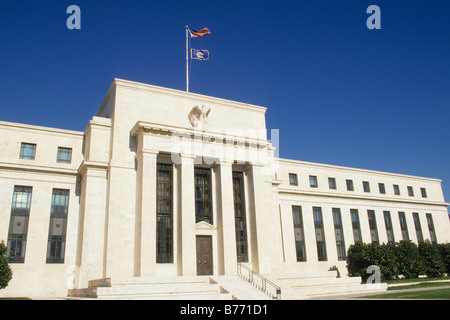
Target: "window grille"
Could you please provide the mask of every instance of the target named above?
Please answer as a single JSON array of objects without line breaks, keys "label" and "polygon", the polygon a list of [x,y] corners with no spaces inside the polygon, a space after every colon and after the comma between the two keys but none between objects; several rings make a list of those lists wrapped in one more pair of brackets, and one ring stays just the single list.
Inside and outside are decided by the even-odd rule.
[{"label": "window grille", "polygon": [[36,144],[26,143],[21,143],[20,158],[20,159],[35,160],[36,146]]},{"label": "window grille", "polygon": [[379,244],[379,240],[377,227],[376,218],[374,210],[368,210],[367,213],[368,213],[369,227],[370,227],[371,239],[372,243],[374,243]]},{"label": "window grille", "polygon": [[335,230],[336,244],[337,250],[338,260],[342,261],[346,260],[346,249],[345,245],[343,228],[342,223],[341,216],[341,212],[339,208],[332,208],[333,219],[334,223]]},{"label": "window grille", "polygon": [[209,169],[195,168],[195,211],[196,223],[203,221],[213,225],[212,205],[211,196],[211,170]]},{"label": "window grille", "polygon": [[293,219],[294,229],[294,234],[296,246],[296,250],[297,260],[298,262],[302,261],[306,261],[306,257],[305,240],[303,225],[302,210],[301,206],[292,206]]},{"label": "window grille", "polygon": [[64,163],[69,164],[71,163],[72,149],[73,148],[70,148],[58,147],[57,160],[58,163]]},{"label": "window grille", "polygon": [[322,211],[320,207],[313,207],[313,212],[315,228],[316,240],[317,250],[318,260],[321,261],[327,261],[327,258],[326,247],[324,230],[323,226]]},{"label": "window grille", "polygon": [[246,215],[245,206],[244,176],[242,172],[233,172],[233,192],[234,202],[235,224],[236,240],[237,262],[248,262],[248,254],[247,231]]},{"label": "window grille", "polygon": [[48,237],[47,254],[46,263],[64,263],[65,251],[66,238],[69,197],[70,190],[60,189],[53,189],[52,197],[49,232]]},{"label": "window grille", "polygon": [[7,258],[10,263],[24,263],[29,219],[30,209],[31,205],[32,187],[22,186],[15,186],[14,189],[13,198],[10,221],[7,244]]},{"label": "window grille", "polygon": [[157,167],[157,228],[156,232],[157,236],[156,247],[157,263],[173,263],[173,199],[172,165],[158,164]]}]

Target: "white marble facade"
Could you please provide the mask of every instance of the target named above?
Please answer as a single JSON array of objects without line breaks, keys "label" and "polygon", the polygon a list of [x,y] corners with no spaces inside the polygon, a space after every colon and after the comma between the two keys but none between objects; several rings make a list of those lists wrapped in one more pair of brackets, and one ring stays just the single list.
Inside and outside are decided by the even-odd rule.
[{"label": "white marble facade", "polygon": [[[0,122],[0,210],[0,239],[9,243],[15,232],[26,236],[21,248],[23,256],[11,263],[15,276],[8,287],[0,292],[0,296],[22,296],[41,297],[66,296],[69,289],[87,287],[89,280],[111,277],[178,276],[194,276],[202,272],[218,275],[237,273],[237,262],[242,262],[261,274],[324,271],[335,265],[345,271],[345,261],[338,253],[337,238],[345,249],[356,240],[351,217],[358,213],[361,241],[371,242],[373,231],[369,226],[368,213],[376,217],[377,235],[379,243],[407,239],[417,242],[420,236],[442,243],[450,241],[450,225],[440,180],[275,158],[274,154],[277,146],[269,140],[265,122],[265,108],[257,106],[123,80],[115,79],[97,113],[89,122],[84,132],[80,132],[6,122]],[[54,217],[64,217],[63,250],[59,249],[59,260],[51,261],[50,229],[61,226]],[[55,214],[55,195],[62,189],[67,200],[65,216]],[[19,206],[20,190],[29,190],[28,210],[14,210]],[[22,216],[27,215],[25,230],[16,226],[12,216]],[[57,161],[59,152],[71,149],[70,161]],[[321,232],[318,237],[313,217],[321,212]],[[165,176],[167,189],[163,200],[157,196]],[[170,201],[168,217],[161,213],[160,204]],[[338,211],[341,221],[338,237],[333,217]],[[162,221],[170,221],[170,228],[158,233]],[[30,157],[23,145],[34,146],[34,157]],[[417,232],[414,219],[420,221],[421,235]],[[207,181],[207,187],[200,189],[198,181]],[[236,227],[244,242],[237,243]],[[206,195],[199,205],[199,194],[204,191]],[[385,221],[386,211],[391,222],[387,228]],[[301,211],[301,225],[294,218]],[[166,244],[157,252],[163,237]],[[318,254],[317,240],[324,251]],[[246,252],[238,254],[237,246]],[[208,212],[206,219],[199,211]],[[299,244],[303,250],[299,257]]]}]

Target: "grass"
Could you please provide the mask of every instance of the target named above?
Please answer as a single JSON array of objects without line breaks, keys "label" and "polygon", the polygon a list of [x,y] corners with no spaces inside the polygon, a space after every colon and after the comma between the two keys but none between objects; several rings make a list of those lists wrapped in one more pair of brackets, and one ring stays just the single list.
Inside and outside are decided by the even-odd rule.
[{"label": "grass", "polygon": [[400,290],[415,289],[428,288],[433,287],[450,286],[450,282],[424,282],[426,283],[414,284],[401,286],[389,287],[388,290],[391,291]]},{"label": "grass", "polygon": [[448,289],[428,290],[415,291],[405,292],[397,292],[385,294],[366,296],[360,298],[367,299],[408,299],[431,300],[450,300],[450,288],[446,288]]},{"label": "grass", "polygon": [[414,282],[434,282],[442,280],[450,280],[450,277],[431,277],[429,278],[422,278],[404,279],[400,279],[388,280],[387,283],[390,284],[398,284]]},{"label": "grass", "polygon": [[[387,281],[388,285],[412,283],[409,285],[404,285],[392,286],[387,289],[392,292],[390,293],[364,296],[359,298],[366,299],[403,299],[436,300],[450,300],[450,288],[438,288],[441,287],[446,287],[450,286],[450,282],[444,282],[441,280],[450,280],[449,277],[440,277],[436,278],[427,278],[407,279],[391,280]],[[410,290],[412,289],[422,289],[424,290],[395,292],[402,290]]]}]

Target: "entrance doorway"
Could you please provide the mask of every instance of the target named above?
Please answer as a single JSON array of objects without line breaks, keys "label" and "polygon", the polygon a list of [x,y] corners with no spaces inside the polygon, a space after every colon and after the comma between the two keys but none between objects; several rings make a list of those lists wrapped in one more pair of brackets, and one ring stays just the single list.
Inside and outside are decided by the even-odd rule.
[{"label": "entrance doorway", "polygon": [[197,275],[213,275],[212,250],[212,236],[196,236],[197,271]]}]

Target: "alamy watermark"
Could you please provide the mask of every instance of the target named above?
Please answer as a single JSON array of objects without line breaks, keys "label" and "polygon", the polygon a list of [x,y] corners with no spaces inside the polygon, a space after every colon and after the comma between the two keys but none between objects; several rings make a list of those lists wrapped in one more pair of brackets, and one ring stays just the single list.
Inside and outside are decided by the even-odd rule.
[{"label": "alamy watermark", "polygon": [[267,130],[263,129],[228,129],[223,132],[217,130],[205,131],[198,128],[191,132],[174,132],[171,136],[171,159],[174,164],[181,164],[183,155],[194,156],[194,164],[206,164],[208,165],[217,164],[223,161],[230,162],[237,164],[246,164],[248,163],[257,164],[263,168],[262,175],[271,175],[278,169],[279,147],[279,129],[270,129],[270,139],[268,141]]},{"label": "alamy watermark", "polygon": [[381,287],[380,282],[381,284],[381,274],[380,269],[381,268],[376,265],[371,265],[367,268],[366,272],[367,274],[371,274],[368,278],[366,282],[367,286],[368,284],[369,289],[374,290],[380,289]]},{"label": "alamy watermark", "polygon": [[71,5],[67,8],[66,13],[68,14],[72,14],[67,18],[66,23],[66,25],[69,30],[77,29],[81,29],[81,10],[79,6],[75,5]]}]

